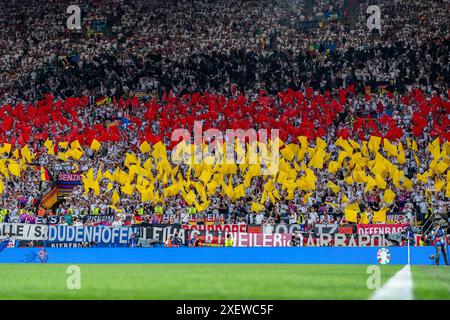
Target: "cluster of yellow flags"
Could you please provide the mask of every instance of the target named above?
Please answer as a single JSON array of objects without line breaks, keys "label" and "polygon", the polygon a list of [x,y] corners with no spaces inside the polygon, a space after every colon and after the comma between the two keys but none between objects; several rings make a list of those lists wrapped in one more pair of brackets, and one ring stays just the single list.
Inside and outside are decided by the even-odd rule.
[{"label": "cluster of yellow flags", "polygon": [[[273,204],[282,199],[289,200],[293,199],[295,191],[305,191],[303,200],[306,204],[316,188],[317,179],[313,169],[323,169],[328,161],[328,173],[334,173],[345,166],[347,174],[344,182],[348,184],[361,183],[365,185],[365,193],[377,188],[384,190],[383,202],[390,204],[395,200],[395,192],[387,187],[389,181],[398,189],[411,189],[414,183],[404,175],[403,170],[398,168],[389,158],[395,158],[400,165],[405,163],[406,151],[401,143],[395,145],[385,139],[382,146],[380,137],[373,137],[367,142],[358,143],[352,140],[338,139],[335,144],[341,149],[336,160],[329,161],[331,156],[327,151],[327,143],[318,137],[315,141],[315,146],[311,146],[305,137],[298,137],[299,144],[285,144],[279,140],[280,149],[279,170],[275,175],[263,175],[263,192],[260,199],[253,198],[251,210],[257,212],[262,211],[268,198]],[[235,154],[246,161],[240,164],[217,163],[217,154],[204,158],[202,164],[191,164],[186,174],[181,173],[178,166],[172,166],[167,157],[167,152],[163,144],[159,143],[152,147],[145,141],[139,148],[142,154],[150,154],[143,166],[135,153],[127,153],[125,160],[126,171],[117,168],[113,174],[106,172],[103,177],[121,185],[120,191],[130,196],[135,192],[140,193],[142,201],[152,201],[160,204],[165,198],[181,195],[190,206],[194,205],[200,212],[209,205],[210,197],[216,193],[219,186],[221,187],[221,194],[235,201],[245,196],[253,178],[262,174],[261,163],[249,164],[249,154],[238,144],[234,145]],[[180,161],[187,159],[193,161],[196,156],[197,146],[187,144],[183,141],[172,150],[172,160]],[[442,164],[433,173],[443,177],[450,160],[448,156],[449,144],[445,143],[443,148],[446,152],[439,153]],[[359,209],[348,205],[345,212],[349,221],[354,221]],[[96,181],[91,173],[91,178],[86,180],[87,191],[91,189],[96,190]],[[374,221],[382,221],[386,214],[387,208],[374,213]],[[331,180],[325,186],[337,194],[341,191],[340,187]],[[436,159],[436,145],[440,149],[439,141],[434,141],[430,150]],[[435,184],[438,191],[444,187],[445,180],[441,179]],[[416,143],[408,141],[408,147],[413,152],[418,149]],[[111,201],[115,205],[120,197],[115,189]],[[157,182],[163,186],[163,194],[159,193],[153,185]],[[233,186],[234,178],[238,177],[243,181]],[[348,204],[348,198],[344,196],[340,204]],[[225,154],[226,144],[218,148]],[[247,144],[247,151],[255,147]],[[418,179],[423,183],[428,182],[421,179],[419,174]],[[426,177],[431,175],[427,170]],[[385,156],[381,154],[383,148]],[[261,146],[256,143],[256,148]]]},{"label": "cluster of yellow flags", "polygon": [[[226,162],[227,144],[219,145],[215,153],[209,154],[198,161],[198,155],[205,155],[210,146],[203,144],[201,148],[181,141],[171,152],[171,162],[168,158],[168,153],[164,144],[160,142],[152,146],[144,141],[139,148],[140,153],[127,152],[124,159],[125,169],[119,167],[103,172],[101,166],[94,172],[94,167],[83,175],[83,184],[86,194],[92,190],[97,197],[101,192],[101,183],[107,182],[106,191],[111,194],[111,204],[115,206],[120,200],[120,194],[140,196],[142,202],[162,203],[165,199],[179,195],[191,206],[195,206],[199,212],[209,207],[211,197],[219,192],[233,201],[249,196],[253,198],[252,211],[258,212],[264,209],[264,204],[268,201],[275,203],[280,200],[292,200],[296,191],[304,192],[303,202],[307,204],[316,189],[317,179],[314,170],[326,170],[332,175],[342,168],[346,168],[344,182],[349,185],[357,183],[364,184],[364,192],[370,192],[376,188],[384,190],[383,202],[390,204],[395,200],[395,189],[413,189],[413,181],[404,176],[403,168],[397,167],[406,163],[406,151],[401,143],[394,144],[385,139],[373,136],[360,144],[353,140],[337,139],[335,143],[339,151],[336,159],[331,160],[331,153],[327,152],[328,145],[323,139],[319,138],[309,144],[306,137],[300,136],[297,143],[284,144],[281,140],[269,141],[267,145],[257,142],[243,146],[235,141],[230,146],[234,151],[236,162]],[[450,197],[450,175],[447,174],[450,163],[450,143],[446,142],[441,146],[439,139],[435,139],[427,148],[433,159],[425,172],[415,177],[419,184],[424,184],[433,178],[436,192],[442,191],[445,187],[446,197]],[[26,146],[20,152],[23,158],[19,161],[19,149],[13,152],[13,158],[0,159],[0,172],[9,179],[9,174],[20,176],[21,168],[35,157]],[[70,158],[75,165],[85,152],[77,140],[72,142],[59,142],[58,146],[66,151],[58,152],[57,158],[67,162]],[[263,177],[263,193],[259,200],[248,191],[254,177]],[[344,196],[340,204],[347,204],[344,211],[348,221],[355,221],[360,207],[348,204],[349,200]],[[279,157],[277,162],[278,170],[273,174],[264,173],[265,169],[279,152]],[[416,162],[420,165],[417,155],[418,150],[416,142],[407,139],[407,149],[412,152]],[[331,178],[325,186],[337,194],[341,192],[341,188]],[[374,214],[374,220],[382,221],[386,214],[385,207]],[[44,144],[49,155],[54,155],[53,141],[47,140]],[[97,152],[102,144],[94,139],[89,149]],[[12,146],[5,143],[0,150],[9,154]],[[178,165],[187,160],[187,171],[182,171]],[[255,154],[259,157],[255,162],[252,158]]]},{"label": "cluster of yellow flags", "polygon": [[3,175],[0,175],[0,193],[4,192],[4,184],[3,179],[9,180],[12,176],[14,177],[20,177],[23,171],[25,171],[29,165],[32,163],[36,156],[36,154],[31,151],[27,145],[20,149],[16,149],[11,153],[11,144],[5,143],[0,148],[0,156],[8,155],[8,158],[0,158],[0,173]]}]

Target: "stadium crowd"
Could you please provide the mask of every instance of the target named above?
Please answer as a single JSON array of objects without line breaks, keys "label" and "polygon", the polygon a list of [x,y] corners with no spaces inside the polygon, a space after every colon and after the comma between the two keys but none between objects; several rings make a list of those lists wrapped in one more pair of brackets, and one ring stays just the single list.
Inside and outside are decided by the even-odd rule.
[{"label": "stadium crowd", "polygon": [[[34,101],[43,97],[44,93],[51,92],[60,97],[76,95],[113,95],[122,96],[137,88],[159,95],[171,90],[177,94],[207,90],[219,93],[230,93],[233,84],[250,95],[263,88],[274,94],[289,87],[295,89],[310,86],[315,89],[329,90],[357,83],[360,91],[366,84],[375,88],[378,81],[387,81],[397,90],[403,92],[406,85],[417,84],[427,90],[445,90],[449,80],[448,41],[449,5],[447,1],[376,1],[382,10],[382,27],[379,34],[370,34],[366,25],[368,0],[359,1],[359,11],[354,19],[330,19],[313,28],[307,28],[302,24],[313,15],[302,1],[283,0],[273,1],[137,1],[81,1],[84,34],[66,29],[65,22],[68,16],[65,12],[69,1],[23,1],[14,0],[0,4],[2,13],[0,47],[3,52],[0,63],[0,93],[3,97]],[[342,1],[321,1],[313,8],[316,13],[347,12]],[[99,28],[97,21],[105,22]]]},{"label": "stadium crowd", "polygon": [[[213,223],[245,222],[253,224],[301,223],[309,230],[316,222],[346,224],[346,203],[359,203],[358,219],[373,223],[374,213],[385,207],[392,213],[399,213],[398,223],[424,222],[429,218],[448,220],[449,199],[441,182],[449,181],[446,170],[419,182],[434,164],[428,147],[439,136],[443,163],[449,167],[448,130],[450,125],[448,88],[450,83],[449,40],[450,4],[446,1],[359,1],[355,17],[351,17],[351,1],[206,1],[77,1],[82,9],[83,32],[69,31],[65,26],[67,1],[23,1],[0,2],[0,10],[4,13],[0,22],[0,95],[3,107],[0,112],[2,142],[10,144],[10,151],[3,150],[1,167],[5,169],[7,159],[20,159],[12,152],[27,146],[36,153],[31,166],[15,176],[9,167],[2,175],[3,195],[0,205],[2,221],[18,218],[23,222],[33,223],[38,215],[64,215],[66,224],[83,223],[75,216],[113,213],[120,216],[116,223],[189,223],[191,216],[185,195],[181,192],[162,201],[143,201],[141,192],[124,193],[121,183],[104,178],[105,172],[129,168],[125,161],[127,153],[134,152],[143,166],[149,156],[138,147],[147,140],[153,149],[160,140],[167,146],[169,156],[174,143],[170,141],[171,133],[179,127],[191,130],[194,119],[202,120],[204,128],[280,129],[280,138],[285,144],[298,143],[297,136],[307,136],[310,148],[318,148],[317,137],[324,140],[329,155],[322,167],[339,160],[341,150],[336,138],[352,139],[362,151],[363,142],[380,135],[395,144],[395,156],[383,146],[378,152],[414,183],[411,188],[400,186],[389,176],[383,189],[378,185],[366,192],[367,181],[348,184],[349,166],[342,163],[336,171],[311,168],[316,179],[314,190],[298,188],[290,195],[281,182],[274,185],[280,197],[261,201],[263,209],[255,210],[252,205],[264,196],[266,179],[262,176],[254,176],[243,197],[237,198],[223,193],[229,182],[235,187],[245,181],[243,171],[224,179],[226,185],[218,185],[221,191],[208,196],[207,206],[196,210],[196,219],[204,223],[209,214],[220,218]],[[97,191],[81,185],[53,211],[40,208],[40,200],[53,184],[42,176],[41,167],[46,167],[54,180],[59,172],[102,172]],[[380,32],[370,32],[366,25],[366,7],[377,3],[383,12]],[[61,141],[79,141],[83,153],[78,159],[59,156],[71,148],[58,146]],[[184,179],[200,180],[185,164],[176,168]],[[161,196],[174,178],[165,183],[155,181],[154,190]],[[395,192],[394,202],[386,203],[384,196],[386,188]],[[309,151],[304,159],[294,158],[298,163],[311,161],[315,153]],[[160,171],[154,157],[150,167],[156,177]],[[336,12],[336,17],[316,21],[318,11],[323,17]],[[131,98],[136,90],[153,98]],[[101,142],[99,150],[92,147],[93,138]],[[116,189],[121,199],[110,203]],[[51,149],[44,146],[45,141],[54,141]],[[308,170],[296,169],[299,178]],[[374,161],[375,152],[364,157]],[[112,97],[100,101],[92,97]],[[330,181],[340,190],[334,191]]]}]

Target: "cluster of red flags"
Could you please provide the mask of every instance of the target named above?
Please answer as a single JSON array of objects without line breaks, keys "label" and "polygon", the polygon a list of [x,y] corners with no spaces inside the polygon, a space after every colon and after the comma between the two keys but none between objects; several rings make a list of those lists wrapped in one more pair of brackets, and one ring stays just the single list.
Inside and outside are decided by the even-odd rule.
[{"label": "cluster of red flags", "polygon": [[[129,132],[133,130],[139,137],[139,143],[146,141],[155,144],[159,141],[169,142],[173,130],[183,128],[192,133],[194,122],[201,120],[203,131],[214,127],[224,132],[228,129],[279,129],[280,140],[296,142],[298,136],[305,136],[310,140],[325,136],[341,112],[346,108],[349,97],[356,95],[354,86],[339,89],[336,98],[328,91],[323,94],[315,93],[310,87],[301,92],[289,89],[278,93],[276,97],[267,95],[263,89],[254,101],[249,101],[242,94],[231,97],[207,93],[198,93],[176,96],[172,93],[165,94],[159,102],[154,99],[143,104],[137,97],[113,99],[111,103],[100,105],[94,105],[94,108],[112,108],[124,110],[132,124],[122,131],[117,124],[91,124],[93,119],[83,120],[85,109],[89,104],[89,97],[73,97],[57,101],[49,93],[44,100],[26,106],[21,103],[14,106],[6,105],[0,108],[0,142],[9,143],[16,147],[49,139],[55,142],[64,141],[71,142],[77,140],[83,145],[90,145],[94,138],[101,142],[116,142],[129,137]],[[450,110],[450,100],[437,95],[427,99],[418,88],[398,98],[404,106],[410,106],[414,102],[415,108],[410,129],[415,137],[421,136],[427,126],[432,137],[439,136],[441,141],[450,141],[450,121],[448,117]],[[339,130],[337,135],[345,139],[355,136],[362,140],[366,140],[372,135],[395,141],[400,140],[404,133],[395,120],[386,114],[376,119],[357,117],[353,124]],[[380,101],[379,110],[383,111],[383,106]],[[394,98],[393,94],[389,92],[389,97]],[[155,122],[159,128],[155,131]]]}]

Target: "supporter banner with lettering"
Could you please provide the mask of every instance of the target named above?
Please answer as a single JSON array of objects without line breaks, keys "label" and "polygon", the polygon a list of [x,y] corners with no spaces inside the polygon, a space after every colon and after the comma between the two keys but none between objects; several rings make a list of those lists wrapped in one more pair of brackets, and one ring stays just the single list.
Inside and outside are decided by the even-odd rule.
[{"label": "supporter banner with lettering", "polygon": [[79,172],[75,173],[59,173],[57,177],[57,182],[62,184],[63,182],[64,184],[81,185],[82,183],[82,172]]},{"label": "supporter banner with lettering", "polygon": [[217,223],[223,224],[228,214],[223,213],[215,214],[210,213],[208,214],[202,215],[200,216],[196,214],[191,214],[189,217],[189,224],[191,225],[195,225],[200,222],[204,223],[206,225],[213,225]]},{"label": "supporter banner with lettering", "polygon": [[150,227],[144,228],[141,231],[140,237],[147,239],[158,240],[159,243],[165,243],[169,237],[177,235],[177,237],[181,240],[181,244],[185,245],[189,243],[189,240],[193,238],[195,234],[199,235],[202,243],[217,244],[223,243],[223,239],[225,239],[227,232],[208,230],[204,230],[188,229],[184,226],[176,225],[178,226],[168,225],[155,225]]},{"label": "supporter banner with lettering", "polygon": [[244,222],[239,224],[232,224],[212,225],[183,225],[182,228],[189,229],[193,229],[203,231],[213,231],[234,232],[246,232],[247,226]]},{"label": "supporter banner with lettering", "polygon": [[324,246],[347,246],[351,247],[358,246],[364,247],[377,246],[389,246],[394,244],[383,236],[383,234],[361,234],[357,235],[353,234],[348,235],[344,234],[321,234],[318,236],[311,234],[302,234],[300,241],[303,243],[303,246],[311,247]]},{"label": "supporter banner with lettering", "polygon": [[406,228],[406,224],[358,224],[357,227],[357,234],[391,234],[402,233],[405,229]]},{"label": "supporter banner with lettering", "polygon": [[139,233],[136,227],[121,227],[99,226],[77,227],[62,225],[48,226],[48,242],[54,242],[58,243],[69,242],[73,243],[82,242],[101,244],[112,244],[123,245],[128,244],[132,234]]},{"label": "supporter banner with lettering", "polygon": [[[84,215],[76,216],[82,221],[86,221],[89,219],[95,224],[102,224],[103,222],[112,223],[115,219],[115,215],[113,214],[109,214],[107,215]],[[65,216],[51,216],[43,217],[37,216],[36,219],[36,224],[48,224],[52,225],[59,224],[64,217]],[[20,217],[13,217],[15,218],[11,218],[12,223],[20,223]],[[73,219],[75,218],[74,216]]]},{"label": "supporter banner with lettering", "polygon": [[260,225],[247,225],[247,232],[250,233],[262,233],[263,229],[262,231],[262,226]]},{"label": "supporter banner with lettering", "polygon": [[353,234],[355,229],[354,226],[356,225],[341,225],[343,226],[339,226],[338,231],[339,234]]},{"label": "supporter banner with lettering", "polygon": [[[273,233],[293,233],[297,231],[303,231],[303,227],[299,224],[276,224],[273,230]],[[317,234],[334,234],[339,232],[339,225],[335,224],[315,224],[314,229],[314,233]]]},{"label": "supporter banner with lettering", "polygon": [[315,224],[314,227],[314,233],[319,234],[333,234],[338,233],[339,227],[339,225],[335,224]]},{"label": "supporter banner with lettering", "polygon": [[69,195],[76,186],[82,185],[82,172],[78,172],[76,173],[62,173],[58,174],[57,179],[58,196],[59,198],[63,198]]},{"label": "supporter banner with lettering", "polygon": [[94,247],[91,243],[81,242],[53,242],[49,243],[46,243],[47,248],[48,247],[55,248],[67,248],[86,247]]},{"label": "supporter banner with lettering", "polygon": [[276,224],[274,228],[273,233],[283,233],[281,234],[288,233],[293,233],[297,231],[302,231],[302,228],[300,224]]},{"label": "supporter banner with lettering", "polygon": [[396,213],[388,213],[386,216],[386,224],[395,224],[402,223],[404,219],[404,214]]},{"label": "supporter banner with lettering", "polygon": [[253,233],[233,233],[232,238],[233,236],[233,246],[238,247],[286,247],[290,246],[290,242],[292,237],[291,234],[283,233],[265,234],[259,233],[261,234]]},{"label": "supporter banner with lettering", "polygon": [[8,223],[0,223],[0,238],[5,238],[9,236],[17,240],[47,240],[47,226],[42,225],[30,224]]}]

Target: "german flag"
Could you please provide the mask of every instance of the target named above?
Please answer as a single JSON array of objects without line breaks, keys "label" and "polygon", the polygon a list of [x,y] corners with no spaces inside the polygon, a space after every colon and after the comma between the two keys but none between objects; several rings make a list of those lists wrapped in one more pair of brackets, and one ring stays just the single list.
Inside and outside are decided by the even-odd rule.
[{"label": "german flag", "polygon": [[40,169],[41,177],[41,181],[49,181],[51,180],[51,176],[47,168],[43,166],[38,166],[39,171]]},{"label": "german flag", "polygon": [[49,209],[57,202],[58,198],[58,190],[56,187],[52,189],[41,199],[41,204],[44,208]]},{"label": "german flag", "polygon": [[104,97],[101,97],[95,100],[95,103],[97,106],[102,105],[106,103],[111,101],[111,98],[103,96]]}]

